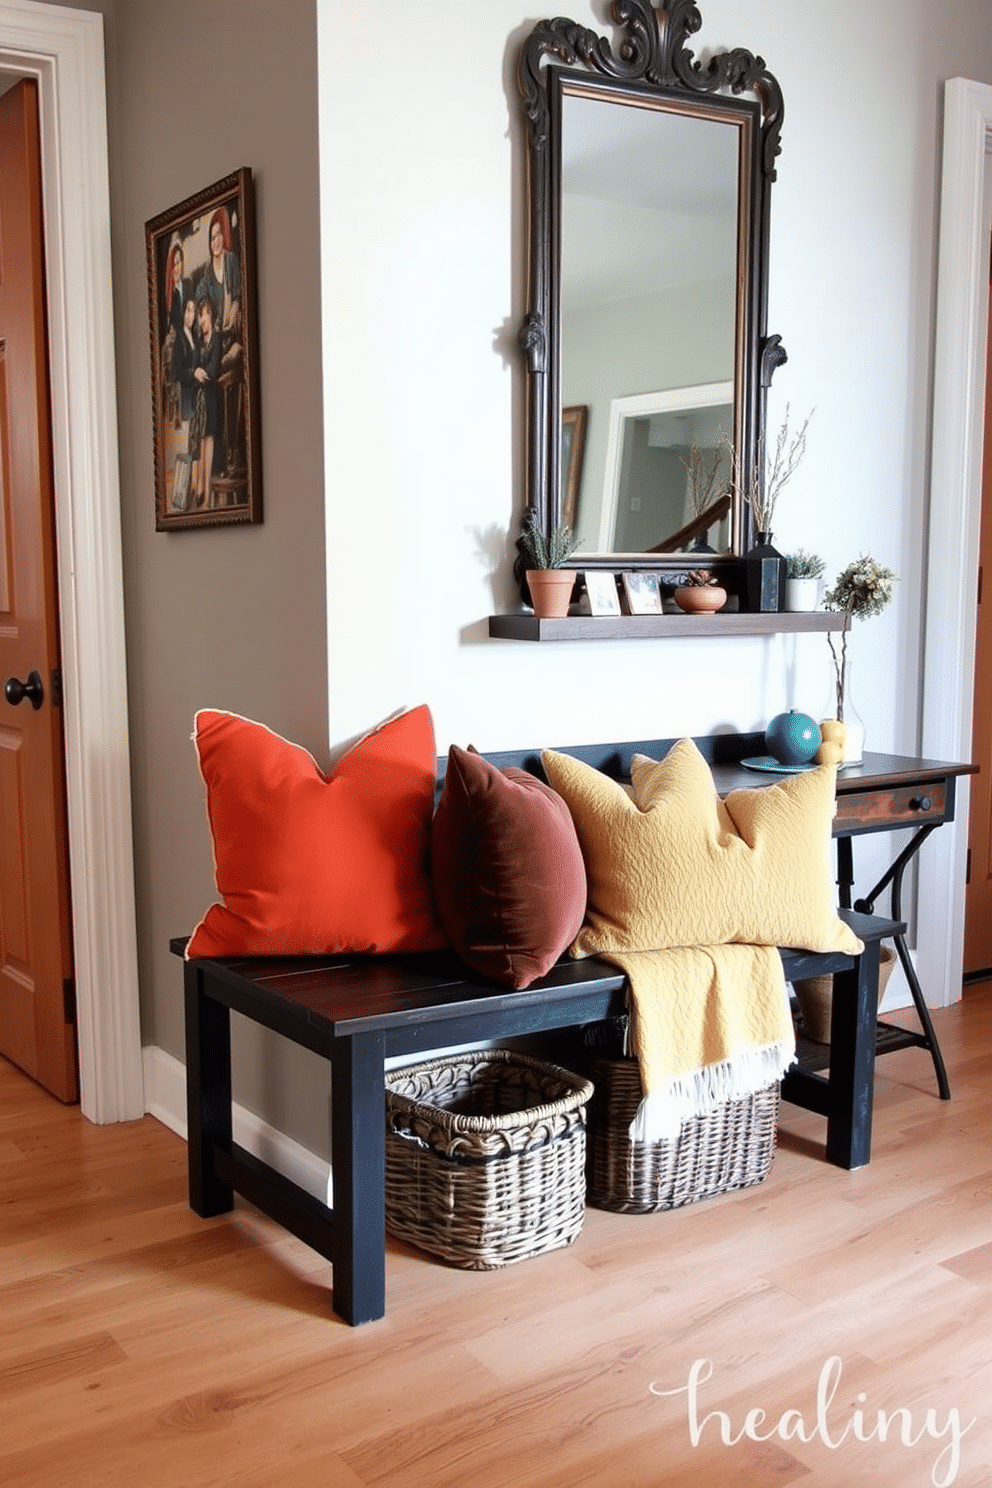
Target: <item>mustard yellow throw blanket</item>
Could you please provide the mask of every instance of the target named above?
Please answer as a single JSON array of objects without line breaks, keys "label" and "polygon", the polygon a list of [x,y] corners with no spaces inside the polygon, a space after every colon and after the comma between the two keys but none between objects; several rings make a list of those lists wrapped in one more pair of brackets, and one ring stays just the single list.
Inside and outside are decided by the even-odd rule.
[{"label": "mustard yellow throw blanket", "polygon": [[794,1039],[778,946],[859,954],[863,945],[837,915],[831,852],[831,826],[835,800],[835,767],[824,766],[770,785],[718,797],[708,765],[691,740],[684,739],[660,761],[635,756],[630,790],[573,757],[549,751],[542,756],[547,779],[569,805],[585,860],[588,884],[587,919],[572,948],[573,956],[597,954],[621,966],[629,978],[633,1046],[640,1063],[645,1096],[631,1135],[650,1141],[676,1133],[682,1119],[767,1086],[780,1077],[794,1059]]},{"label": "mustard yellow throw blanket", "polygon": [[677,1136],[684,1120],[765,1088],[779,1080],[795,1059],[794,1033],[780,956],[773,947],[733,945],[623,953],[609,952],[604,956],[627,974],[630,1017],[629,1051],[638,1058],[645,1097],[630,1130],[632,1139],[650,1142]]}]

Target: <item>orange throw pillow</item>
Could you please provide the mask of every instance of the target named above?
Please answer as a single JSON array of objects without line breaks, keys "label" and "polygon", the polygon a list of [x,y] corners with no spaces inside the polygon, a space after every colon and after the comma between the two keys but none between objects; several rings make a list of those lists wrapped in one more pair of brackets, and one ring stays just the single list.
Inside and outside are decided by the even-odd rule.
[{"label": "orange throw pillow", "polygon": [[210,907],[188,942],[186,957],[405,952],[435,949],[448,944],[433,904],[428,853],[436,782],[436,747],[430,709],[422,706],[389,721],[358,741],[326,775],[307,751],[254,722],[226,712],[198,711],[193,736],[204,784],[214,854],[216,888],[224,902]]}]

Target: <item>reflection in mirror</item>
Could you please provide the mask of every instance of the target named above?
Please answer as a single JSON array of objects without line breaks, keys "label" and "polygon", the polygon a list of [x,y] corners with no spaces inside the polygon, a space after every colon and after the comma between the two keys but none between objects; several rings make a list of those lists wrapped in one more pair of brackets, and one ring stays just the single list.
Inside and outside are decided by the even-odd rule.
[{"label": "reflection in mirror", "polygon": [[[715,450],[711,431],[690,428],[693,411],[714,410],[744,472],[756,468],[769,381],[785,355],[778,338],[766,335],[770,184],[774,180],[782,117],[781,91],[761,58],[746,49],[712,50],[699,62],[687,43],[703,25],[695,0],[610,0],[613,41],[563,16],[538,23],[523,45],[518,78],[529,129],[528,309],[519,339],[527,360],[527,503],[546,532],[570,516],[583,542],[574,567],[654,568],[693,567],[693,543],[703,538],[732,591],[737,587],[737,562],[751,542],[750,519],[738,490],[721,490],[725,473],[716,476],[711,510],[700,511],[685,477],[686,452]],[[585,409],[584,457],[577,469],[572,410]],[[661,415],[685,415],[686,423],[665,431]],[[639,488],[625,489],[626,470],[637,463]],[[717,385],[723,390],[715,401],[694,396]]]},{"label": "reflection in mirror", "polygon": [[583,405],[562,408],[561,445],[562,518],[564,525],[575,531],[578,499],[584,465],[584,454],[588,409]]},{"label": "reflection in mirror", "polygon": [[607,553],[695,552],[726,553],[730,548],[731,433],[733,426],[732,383],[726,382],[703,387],[681,388],[617,399],[611,401],[599,525],[594,539],[595,551]]},{"label": "reflection in mirror", "polygon": [[[680,463],[694,443],[712,448],[719,442],[714,432],[692,433],[687,422],[691,409],[679,395],[691,385],[723,382],[722,439],[735,438],[733,399],[737,314],[739,121],[714,121],[711,113],[673,112],[670,107],[575,94],[564,85],[561,112],[561,399],[565,405],[582,404],[590,409],[586,457],[573,520],[586,552],[649,552],[698,513],[686,508],[685,472]],[[685,407],[680,445],[675,427],[663,438],[660,414]],[[622,479],[638,482],[627,500],[618,500],[618,461],[625,467]],[[627,404],[631,421],[618,444],[616,418],[619,404]],[[730,521],[725,517],[716,548],[730,548]]]}]

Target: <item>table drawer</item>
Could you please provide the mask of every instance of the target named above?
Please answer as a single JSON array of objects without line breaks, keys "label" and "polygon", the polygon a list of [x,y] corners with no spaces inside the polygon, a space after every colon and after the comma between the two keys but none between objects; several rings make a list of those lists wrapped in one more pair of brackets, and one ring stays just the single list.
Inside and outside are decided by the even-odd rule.
[{"label": "table drawer", "polygon": [[914,825],[928,821],[943,821],[946,815],[947,782],[943,780],[937,782],[838,794],[834,832],[877,829],[883,826],[897,827]]}]

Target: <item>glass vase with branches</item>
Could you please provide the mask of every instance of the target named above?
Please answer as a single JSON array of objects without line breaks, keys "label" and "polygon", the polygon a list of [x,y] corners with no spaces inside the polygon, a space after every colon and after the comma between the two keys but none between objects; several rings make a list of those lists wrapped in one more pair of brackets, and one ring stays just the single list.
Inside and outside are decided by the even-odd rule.
[{"label": "glass vase with branches", "polygon": [[[836,612],[843,611],[849,618],[862,620],[882,613],[891,602],[898,575],[869,555],[862,555],[846,566],[838,575],[832,587],[824,597],[824,609]],[[834,665],[837,705],[836,720],[844,723],[844,703],[848,679],[848,626],[840,634],[839,643],[835,644],[833,634],[827,633],[827,639]]]}]

